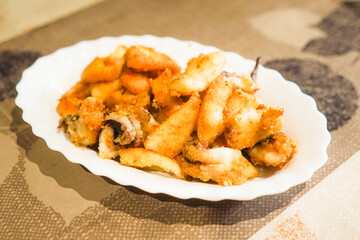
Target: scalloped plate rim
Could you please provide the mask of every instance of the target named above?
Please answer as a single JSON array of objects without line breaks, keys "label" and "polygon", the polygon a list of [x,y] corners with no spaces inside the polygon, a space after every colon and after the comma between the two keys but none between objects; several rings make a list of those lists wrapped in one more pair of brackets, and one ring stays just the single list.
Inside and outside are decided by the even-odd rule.
[{"label": "scalloped plate rim", "polygon": [[[119,169],[121,173],[125,173],[135,178],[130,180],[116,174],[108,169],[99,168],[86,161],[80,159],[82,155],[78,156],[81,152],[85,155],[94,156],[95,152],[91,150],[76,147],[69,142],[71,145],[60,146],[56,145],[59,139],[53,139],[45,132],[41,130],[41,124],[35,121],[39,120],[30,112],[34,110],[30,103],[34,101],[34,97],[29,96],[26,90],[26,84],[30,84],[30,81],[34,81],[32,74],[36,74],[38,70],[43,65],[69,54],[83,48],[96,47],[100,46],[100,53],[102,44],[111,42],[118,45],[123,43],[140,42],[146,45],[154,45],[158,46],[159,42],[167,42],[171,44],[177,44],[185,48],[192,47],[196,49],[200,48],[209,52],[220,49],[212,46],[208,46],[192,41],[186,41],[180,40],[170,37],[158,37],[151,35],[125,35],[117,37],[103,37],[98,39],[81,41],[71,46],[61,48],[48,55],[41,57],[36,60],[34,64],[24,71],[21,79],[16,87],[18,94],[15,100],[16,105],[23,110],[23,119],[30,124],[35,135],[44,139],[50,149],[60,152],[71,162],[80,164],[96,175],[109,177],[120,184],[134,186],[151,193],[164,193],[182,199],[196,198],[211,201],[228,200],[251,200],[261,196],[276,194],[284,192],[292,187],[305,182],[311,178],[315,171],[324,165],[328,158],[326,150],[331,140],[331,136],[327,129],[327,122],[325,117],[322,113],[318,111],[315,100],[310,96],[302,92],[298,85],[283,78],[281,74],[275,70],[270,69],[260,66],[259,71],[269,77],[281,82],[285,88],[297,94],[296,96],[306,102],[307,110],[310,111],[312,119],[319,125],[319,129],[318,140],[319,140],[315,162],[312,166],[304,169],[300,169],[302,172],[297,171],[286,175],[286,167],[280,171],[281,174],[276,174],[270,177],[263,182],[249,181],[242,185],[226,187],[204,183],[190,182],[161,176],[145,172],[144,171],[123,166],[111,160],[105,160],[98,157],[98,161],[102,161],[108,165]],[[254,62],[246,59],[234,52],[223,51],[228,58],[236,58],[245,65]],[[290,182],[279,182],[284,174]],[[110,47],[105,47],[104,54],[109,53]],[[148,184],[146,180],[154,180],[155,184]],[[64,139],[66,135],[61,135]],[[93,59],[88,57],[89,61]],[[270,179],[275,181],[266,181]],[[78,71],[82,70],[78,67]]]}]

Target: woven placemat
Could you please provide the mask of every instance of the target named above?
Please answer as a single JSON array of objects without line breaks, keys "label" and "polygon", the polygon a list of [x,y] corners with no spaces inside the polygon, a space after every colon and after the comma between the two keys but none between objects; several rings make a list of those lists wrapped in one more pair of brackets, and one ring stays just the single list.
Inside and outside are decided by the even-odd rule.
[{"label": "woven placemat", "polygon": [[[360,149],[359,101],[360,49],[360,4],[356,2],[324,1],[286,1],[275,0],[218,2],[214,0],[206,1],[114,1],[102,3],[16,38],[0,44],[0,239],[197,239],[246,239],[277,216],[356,152]],[[36,60],[39,56],[48,54],[59,48],[71,45],[79,41],[106,36],[119,36],[124,34],[170,36],[183,40],[192,40],[228,51],[234,51],[252,60],[261,55],[265,66],[279,70],[285,78],[297,83],[304,92],[314,97],[320,110],[326,115],[332,140],[328,150],[329,160],[325,166],[318,170],[310,181],[294,187],[282,194],[261,197],[251,201],[231,201],[209,202],[195,199],[181,200],[162,194],[150,194],[133,187],[120,186],[109,179],[94,175],[79,165],[69,163],[63,155],[48,148],[43,140],[33,135],[30,126],[21,119],[22,112],[14,103],[16,83],[20,80],[22,71]]]}]

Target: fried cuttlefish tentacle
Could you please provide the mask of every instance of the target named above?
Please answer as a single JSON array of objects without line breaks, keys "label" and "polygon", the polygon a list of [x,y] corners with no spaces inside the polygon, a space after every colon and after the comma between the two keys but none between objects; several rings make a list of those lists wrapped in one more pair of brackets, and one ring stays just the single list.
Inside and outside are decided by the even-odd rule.
[{"label": "fried cuttlefish tentacle", "polygon": [[250,178],[254,177],[258,174],[258,170],[245,158],[242,155],[241,151],[225,147],[209,149],[200,148],[197,146],[191,147],[192,143],[188,143],[191,145],[185,146],[183,150],[184,155],[179,157],[178,160],[181,167],[185,174],[205,182],[212,181],[216,182],[221,185],[227,186],[236,185],[240,185]]},{"label": "fried cuttlefish tentacle", "polygon": [[71,141],[76,145],[89,146],[93,145],[97,143],[103,120],[104,120],[105,108],[101,101],[96,99],[97,98],[89,97],[82,101],[78,110],[76,114],[69,115],[60,121],[59,128],[63,128],[64,132],[68,134]]},{"label": "fried cuttlefish tentacle", "polygon": [[280,132],[274,136],[256,144],[256,145],[251,148],[244,150],[249,157],[251,162],[256,165],[263,165],[277,167],[277,166],[281,168],[289,161],[298,150],[298,146],[297,142],[293,139],[285,135],[284,133]]},{"label": "fried cuttlefish tentacle", "polygon": [[254,94],[258,89],[254,80],[248,75],[237,75],[236,73],[232,73],[224,72],[222,74],[225,80],[232,82],[234,88],[239,88],[243,91],[250,94]]},{"label": "fried cuttlefish tentacle", "polygon": [[99,141],[99,156],[103,158],[111,159],[117,157],[117,150],[121,149],[127,145],[135,146],[139,146],[143,140],[144,135],[142,130],[140,121],[136,119],[134,115],[121,110],[116,112],[113,112],[106,116],[103,124],[103,128],[100,134]]},{"label": "fried cuttlefish tentacle", "polygon": [[122,165],[129,166],[137,168],[155,168],[155,169],[159,168],[166,172],[167,172],[180,179],[184,179],[184,175],[179,165],[175,160],[160,154],[147,149],[141,148],[129,148],[123,149],[118,150],[118,154],[120,157],[120,162]]},{"label": "fried cuttlefish tentacle", "polygon": [[259,64],[260,66],[260,61],[261,57],[257,57],[255,65],[253,70],[250,75],[250,78],[255,81],[256,81],[258,72]]},{"label": "fried cuttlefish tentacle", "polygon": [[236,89],[227,102],[225,113],[225,120],[227,128],[224,133],[227,144],[229,147],[240,150],[254,146],[257,143],[267,138],[280,131],[283,125],[282,117],[284,109],[271,107],[258,102],[255,96],[246,93],[239,89]]},{"label": "fried cuttlefish tentacle", "polygon": [[222,72],[222,69],[225,64],[226,60],[224,54],[220,51],[207,54],[201,54],[197,57],[190,59],[187,64],[185,71],[178,76],[173,79],[170,85],[171,94],[175,96],[184,95],[190,95],[196,92],[201,92],[207,89],[211,83],[211,82],[215,80],[218,75]]}]

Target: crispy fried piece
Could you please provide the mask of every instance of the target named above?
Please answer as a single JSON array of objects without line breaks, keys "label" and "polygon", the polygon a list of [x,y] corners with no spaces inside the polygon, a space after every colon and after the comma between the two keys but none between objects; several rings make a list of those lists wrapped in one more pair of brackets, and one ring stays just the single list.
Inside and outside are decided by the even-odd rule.
[{"label": "crispy fried piece", "polygon": [[99,141],[99,156],[103,158],[107,158],[109,159],[117,157],[117,150],[118,150],[124,147],[134,146],[136,147],[140,145],[143,141],[144,135],[140,121],[134,116],[136,115],[120,110],[119,111],[111,113],[105,117],[103,124],[103,128],[100,134]]},{"label": "crispy fried piece", "polygon": [[107,105],[110,109],[116,105],[117,109],[121,109],[133,113],[137,109],[141,108],[145,108],[146,110],[147,106],[149,106],[151,102],[150,100],[150,96],[147,92],[138,94],[133,94],[127,91],[122,90],[118,90],[118,91],[113,92],[107,101]]},{"label": "crispy fried piece", "polygon": [[229,98],[232,93],[233,86],[232,82],[225,80],[223,74],[220,74],[211,84],[204,97],[202,101],[198,119],[197,122],[197,131],[198,137],[201,143],[205,145],[211,144],[216,138],[218,136],[225,130],[225,126],[223,112],[226,106],[227,99]]},{"label": "crispy fried piece", "polygon": [[117,151],[120,157],[120,163],[123,165],[129,166],[137,168],[151,168],[155,167],[160,168],[164,171],[169,173],[177,178],[181,179],[185,178],[179,165],[175,160],[147,149],[139,148],[130,148],[126,149],[121,149]]},{"label": "crispy fried piece", "polygon": [[258,89],[255,82],[250,76],[246,75],[242,75],[240,76],[235,73],[233,73],[223,72],[222,74],[226,80],[230,81],[233,83],[234,87],[239,88],[243,91],[250,94],[254,94]]},{"label": "crispy fried piece", "polygon": [[69,97],[63,96],[63,97],[59,99],[59,103],[57,107],[57,110],[61,117],[65,117],[68,115],[76,114],[79,105],[82,101],[81,99],[74,97]]},{"label": "crispy fried piece", "polygon": [[88,146],[97,143],[99,134],[101,129],[102,123],[104,121],[105,107],[102,102],[92,97],[87,97],[81,104],[77,114],[69,115],[65,118],[61,120],[59,127],[63,128],[65,133],[69,134],[70,140],[76,145]]},{"label": "crispy fried piece", "polygon": [[135,72],[128,68],[125,68],[120,78],[122,83],[127,90],[132,93],[135,94],[146,92],[150,89],[150,80],[145,74],[137,72]]},{"label": "crispy fried piece", "polygon": [[166,69],[163,73],[153,80],[152,80],[151,84],[152,92],[154,96],[154,101],[156,104],[166,115],[168,117],[175,112],[180,109],[180,108],[183,103],[182,99],[178,97],[172,96],[170,95],[170,91],[169,87],[173,76],[172,72],[168,69]]},{"label": "crispy fried piece", "polygon": [[280,109],[267,106],[263,104],[259,104],[255,96],[246,93],[239,89],[236,89],[227,102],[225,113],[225,120],[227,128],[225,134],[226,141],[229,147],[240,150],[244,148],[252,147],[257,143],[271,136],[282,129],[282,119],[283,109]]},{"label": "crispy fried piece", "polygon": [[185,70],[185,72],[176,77],[170,84],[171,94],[175,96],[182,95],[190,95],[195,92],[201,92],[207,89],[207,88],[211,83],[222,71],[222,69],[225,64],[225,57],[223,53],[219,51],[211,53],[205,55],[201,54],[197,57],[190,59]]},{"label": "crispy fried piece", "polygon": [[64,95],[67,96],[75,97],[83,100],[84,99],[90,96],[91,92],[91,87],[89,84],[80,82],[77,82],[74,86],[69,89]]},{"label": "crispy fried piece", "polygon": [[126,53],[128,49],[129,48],[124,45],[119,45],[115,51],[110,53],[109,56],[111,58],[121,59],[124,58]]},{"label": "crispy fried piece", "polygon": [[79,109],[78,114],[80,118],[79,119],[83,121],[87,128],[92,131],[93,130],[99,130],[104,120],[105,107],[102,102],[92,97],[87,97],[82,103]]},{"label": "crispy fried piece", "polygon": [[190,98],[178,111],[173,114],[166,120],[152,133],[148,136],[144,143],[145,148],[150,149],[154,151],[172,158],[180,153],[183,145],[188,139],[195,128],[201,101],[198,93],[194,93]]},{"label": "crispy fried piece", "polygon": [[68,115],[74,114],[77,112],[79,104],[83,101],[82,100],[91,95],[91,89],[89,84],[78,82],[71,88],[59,99],[59,103],[57,107],[57,110],[61,117],[65,117]]},{"label": "crispy fried piece", "polygon": [[190,161],[192,162],[211,163],[209,164],[216,163],[220,163],[223,161],[222,160],[217,153],[218,153],[218,149],[222,149],[220,148],[208,149],[207,147],[203,145],[196,139],[192,140],[190,140],[186,142],[183,146],[182,151],[183,155]]},{"label": "crispy fried piece", "polygon": [[127,145],[132,144],[135,146],[139,146],[143,139],[143,132],[141,128],[141,124],[139,120],[137,120],[133,114],[121,110],[119,111],[111,113],[105,117],[104,125],[113,129],[114,135],[113,142],[117,144],[123,145]]},{"label": "crispy fried piece", "polygon": [[109,127],[104,127],[101,131],[99,138],[99,144],[98,148],[100,157],[106,159],[113,159],[117,157],[118,156],[118,152],[116,152],[124,146],[116,144],[115,144],[113,140],[114,140],[114,132],[113,128]]},{"label": "crispy fried piece", "polygon": [[112,159],[118,156],[118,150],[129,146],[136,147],[140,145],[147,136],[149,134],[154,131],[159,124],[156,122],[148,111],[142,108],[133,114],[127,113],[121,110],[116,111],[111,113],[105,117],[104,126],[101,132],[99,139],[99,155],[101,158]]},{"label": "crispy fried piece", "polygon": [[165,69],[162,74],[156,78],[152,80],[151,84],[152,92],[156,101],[159,105],[168,105],[172,100],[172,96],[171,98],[170,93],[169,86],[172,79],[172,73],[169,69]]},{"label": "crispy fried piece", "polygon": [[110,99],[111,94],[115,92],[116,91],[120,90],[122,85],[120,79],[115,80],[110,82],[99,82],[92,84],[91,91],[91,96],[96,98],[102,101],[107,105],[107,101],[109,97]]},{"label": "crispy fried piece", "polygon": [[241,151],[223,147],[221,148],[216,148],[211,150],[214,151],[208,154],[213,158],[210,160],[218,163],[206,163],[200,162],[197,160],[208,157],[201,154],[199,154],[203,156],[199,158],[196,158],[200,156],[196,154],[188,157],[192,158],[191,162],[187,161],[184,157],[180,157],[177,159],[184,173],[202,181],[207,182],[211,180],[216,182],[221,185],[228,186],[235,185],[239,185],[245,182],[247,179],[255,177],[258,173],[257,169],[248,161],[242,156]]},{"label": "crispy fried piece", "polygon": [[274,136],[259,143],[258,143],[253,147],[245,150],[249,157],[251,161],[255,164],[270,166],[274,166],[274,167],[278,166],[281,168],[289,161],[298,150],[298,146],[297,142],[293,139],[285,135],[284,133],[280,132]]},{"label": "crispy fried piece", "polygon": [[119,46],[116,51],[112,53],[106,57],[96,57],[84,70],[81,77],[81,81],[84,82],[89,83],[107,81],[112,81],[118,78],[122,71],[125,61],[124,56],[127,48],[124,46]]},{"label": "crispy fried piece", "polygon": [[162,53],[156,52],[154,48],[147,47],[137,45],[139,46],[133,46],[128,49],[127,54],[126,63],[127,67],[146,72],[151,71],[170,69],[174,74],[180,73],[180,68],[175,61],[174,61],[168,56]]},{"label": "crispy fried piece", "polygon": [[104,58],[96,57],[85,69],[82,74],[81,79],[82,82],[89,82],[87,83],[93,82],[112,81],[119,77],[123,68],[124,60],[114,58],[106,57]]}]

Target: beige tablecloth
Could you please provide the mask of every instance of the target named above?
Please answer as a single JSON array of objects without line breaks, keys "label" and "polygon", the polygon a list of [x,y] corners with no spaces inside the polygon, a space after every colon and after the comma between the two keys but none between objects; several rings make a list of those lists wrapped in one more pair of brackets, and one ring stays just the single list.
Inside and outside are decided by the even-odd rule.
[{"label": "beige tablecloth", "polygon": [[[0,239],[249,239],[252,235],[254,239],[359,239],[360,193],[359,163],[360,137],[359,111],[360,67],[360,5],[358,1],[292,1],[270,0],[248,1],[160,1],[111,0],[103,2],[0,44]],[[125,34],[142,35],[170,36],[183,40],[191,40],[241,54],[246,58],[254,59],[262,55],[262,64],[280,71],[286,79],[296,82],[304,92],[314,97],[320,110],[327,118],[332,141],[328,149],[329,160],[309,181],[294,187],[284,193],[261,197],[251,201],[230,201],[210,202],[194,199],[182,200],[161,194],[150,194],[133,187],[121,186],[106,178],[94,175],[79,165],[70,163],[61,153],[50,150],[42,139],[34,136],[29,125],[21,117],[22,111],[13,103],[16,96],[15,86],[20,79],[22,71],[29,66],[39,57],[82,40],[95,39],[104,36],[120,36]]]}]

